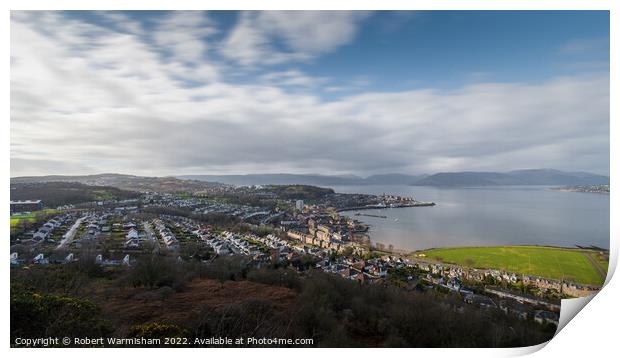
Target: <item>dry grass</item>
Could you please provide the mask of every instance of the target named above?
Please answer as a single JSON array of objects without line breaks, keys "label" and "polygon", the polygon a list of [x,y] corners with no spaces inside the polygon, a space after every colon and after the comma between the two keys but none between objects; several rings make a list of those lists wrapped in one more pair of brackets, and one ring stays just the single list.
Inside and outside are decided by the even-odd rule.
[{"label": "dry grass", "polygon": [[183,324],[198,314],[204,306],[219,307],[233,303],[240,303],[251,300],[258,299],[271,301],[278,311],[290,310],[298,296],[297,292],[289,288],[273,286],[247,281],[226,281],[222,287],[218,280],[210,279],[197,279],[187,284],[183,292],[174,292],[170,290],[138,288],[103,288],[93,299],[101,305],[104,317],[112,317],[116,320],[115,325],[118,331],[136,324],[151,322],[164,322],[178,324]]}]

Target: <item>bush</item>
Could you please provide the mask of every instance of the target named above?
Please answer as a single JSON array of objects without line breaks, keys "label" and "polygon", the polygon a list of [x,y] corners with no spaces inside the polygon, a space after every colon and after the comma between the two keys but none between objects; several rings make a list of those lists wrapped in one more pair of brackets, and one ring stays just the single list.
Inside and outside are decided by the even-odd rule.
[{"label": "bush", "polygon": [[206,277],[219,280],[223,287],[225,281],[231,280],[232,281],[237,281],[246,277],[248,266],[247,260],[234,256],[229,257],[219,257],[206,265],[205,271]]},{"label": "bush", "polygon": [[220,307],[204,306],[191,324],[193,337],[198,338],[221,337],[277,337],[279,338],[290,337],[287,333],[288,329],[287,322],[283,313],[275,310],[271,301],[258,299],[251,299],[241,303],[228,304]]},{"label": "bush", "polygon": [[188,332],[177,325],[153,322],[154,323],[149,323],[138,325],[133,326],[130,328],[129,337],[132,338],[159,339],[170,338],[179,338],[187,336]]},{"label": "bush", "polygon": [[64,296],[41,294],[19,288],[14,286],[11,290],[10,317],[12,343],[17,337],[26,338],[55,337],[105,337],[110,335],[112,331],[110,324],[101,318],[100,308],[92,302],[86,299]]},{"label": "bush", "polygon": [[[202,311],[188,322],[178,322],[190,330],[186,337],[244,337],[313,338],[316,345],[330,347],[340,346],[361,347],[405,346],[410,347],[492,347],[525,346],[541,343],[551,338],[554,332],[531,321],[521,321],[515,317],[506,316],[500,310],[482,310],[466,305],[456,295],[444,295],[431,288],[425,293],[410,292],[388,285],[386,281],[363,284],[319,271],[311,269],[300,275],[291,269],[273,268],[248,269],[248,261],[238,257],[221,257],[207,264],[197,261],[183,262],[170,258],[154,256],[141,258],[131,267],[117,267],[114,272],[123,274],[118,281],[109,281],[104,287],[115,287],[120,283],[154,288],[150,290],[130,290],[127,296],[114,291],[111,296],[118,299],[162,300],[183,287],[184,283],[196,277],[206,277],[220,280],[223,286],[227,280],[249,280],[267,285],[287,287],[297,290],[298,294],[276,287],[256,287],[248,292],[244,302],[203,307]],[[96,305],[87,300],[50,294],[74,291],[104,300],[107,291],[79,289],[85,283],[91,288],[96,281],[83,272],[64,266],[49,265],[44,267],[11,269],[12,282],[21,282],[22,287],[36,287],[29,290],[11,288],[11,336],[38,337],[54,335],[104,336],[107,332]],[[154,337],[186,334],[180,327],[159,323],[132,327],[132,336]],[[115,321],[126,322],[132,318],[120,316],[112,309],[110,313]],[[265,290],[271,294],[258,299],[253,295]],[[153,316],[146,314],[140,322],[154,321]],[[412,272],[401,270],[394,275],[406,276]],[[199,308],[201,303],[192,302],[192,309]],[[125,336],[123,328],[115,335]],[[236,292],[224,290],[220,293]]]},{"label": "bush", "polygon": [[18,283],[23,287],[28,288],[34,291],[46,293],[53,293],[65,295],[81,295],[90,282],[89,276],[85,273],[74,269],[69,265],[49,265],[45,267],[32,267],[27,270],[11,270],[11,281]]},{"label": "bush", "polygon": [[327,347],[346,346],[362,347],[367,346],[444,347],[498,347],[525,346],[541,343],[551,338],[554,333],[546,332],[534,323],[521,321],[516,318],[506,316],[501,311],[486,311],[466,306],[455,296],[439,295],[433,291],[426,293],[408,292],[395,287],[379,285],[364,285],[320,272],[312,272],[304,280],[301,295],[295,307],[296,312],[290,325],[294,336],[314,338],[316,344]]},{"label": "bush", "polygon": [[157,289],[145,291],[146,292],[139,292],[132,297],[135,299],[146,301],[159,301],[164,300],[170,297],[175,291],[175,290],[168,286],[164,286]]},{"label": "bush", "polygon": [[300,257],[292,260],[290,264],[301,271],[304,271],[313,268],[320,260],[316,257],[312,255],[308,254],[305,254]]},{"label": "bush", "polygon": [[82,248],[80,253],[76,256],[80,258],[76,261],[71,263],[67,266],[72,269],[83,273],[90,277],[100,277],[104,276],[104,270],[101,265],[96,263],[97,252],[94,247],[87,247]]},{"label": "bush", "polygon": [[301,282],[299,276],[295,271],[288,269],[274,269],[262,268],[260,269],[255,269],[248,272],[247,277],[249,281],[272,285],[276,285],[301,290]]},{"label": "bush", "polygon": [[156,256],[147,256],[139,259],[129,270],[127,279],[129,283],[135,287],[141,286],[151,288],[167,286],[171,287],[176,291],[180,291],[184,288],[185,284],[193,275],[183,268],[183,263],[171,258]]}]

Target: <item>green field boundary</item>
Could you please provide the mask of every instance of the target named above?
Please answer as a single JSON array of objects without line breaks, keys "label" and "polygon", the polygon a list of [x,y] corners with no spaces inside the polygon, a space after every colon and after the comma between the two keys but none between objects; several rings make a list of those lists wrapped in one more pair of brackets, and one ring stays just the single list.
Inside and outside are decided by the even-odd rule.
[{"label": "green field boundary", "polygon": [[600,275],[604,281],[607,275],[607,274],[606,270],[602,267],[601,266],[598,261],[593,258],[590,253],[588,253],[582,252],[582,254],[586,256],[593,266],[596,268]]},{"label": "green field boundary", "polygon": [[606,274],[602,274],[602,269],[608,265],[605,261],[606,257],[600,254],[599,250],[538,245],[514,245],[510,246],[481,246],[423,249],[413,253],[409,256],[420,260],[422,254],[431,261],[481,269],[494,269],[528,275],[592,285],[600,285],[604,282]]},{"label": "green field boundary", "polygon": [[10,216],[10,227],[12,228],[16,225],[23,220],[27,221],[32,222],[36,220],[37,216],[42,215],[54,214],[62,212],[62,210],[52,209],[43,209],[45,210],[34,211],[27,214],[23,214],[13,215]]},{"label": "green field boundary", "polygon": [[428,252],[429,251],[440,250],[445,251],[452,250],[473,249],[480,248],[484,249],[513,248],[522,248],[545,249],[550,249],[570,251],[588,251],[597,252],[600,250],[585,248],[577,248],[560,246],[546,245],[500,245],[498,246],[465,246],[447,247],[443,248],[439,247],[413,251],[412,254]]}]

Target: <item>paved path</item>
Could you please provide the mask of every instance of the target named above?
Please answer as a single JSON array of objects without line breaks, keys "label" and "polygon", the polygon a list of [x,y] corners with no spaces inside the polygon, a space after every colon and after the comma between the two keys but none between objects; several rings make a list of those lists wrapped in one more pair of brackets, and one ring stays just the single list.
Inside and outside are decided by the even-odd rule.
[{"label": "paved path", "polygon": [[606,278],[607,274],[603,268],[602,269],[598,262],[592,258],[590,253],[585,253],[584,251],[583,253],[594,267],[595,267],[600,276],[603,280],[603,282]]},{"label": "paved path", "polygon": [[153,253],[158,254],[159,254],[161,246],[154,232],[153,231],[151,224],[147,222],[143,222],[143,226],[147,235],[149,239],[150,240],[155,243],[154,247],[153,248]]}]

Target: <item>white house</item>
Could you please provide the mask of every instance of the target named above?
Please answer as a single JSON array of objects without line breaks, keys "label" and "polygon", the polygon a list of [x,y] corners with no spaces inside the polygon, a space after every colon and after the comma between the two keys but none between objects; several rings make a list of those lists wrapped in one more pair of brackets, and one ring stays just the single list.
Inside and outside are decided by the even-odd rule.
[{"label": "white house", "polygon": [[46,232],[38,231],[33,234],[33,239],[39,241],[44,240],[47,236]]},{"label": "white house", "polygon": [[136,239],[130,239],[126,241],[124,246],[127,248],[138,248],[139,246],[139,241]]},{"label": "white house", "polygon": [[44,257],[45,256],[41,253],[40,253],[33,259],[33,263],[38,264],[47,264],[49,263],[49,259]]},{"label": "white house", "polygon": [[132,228],[128,233],[127,232],[126,238],[131,240],[132,239],[138,239],[139,236],[138,231]]}]

